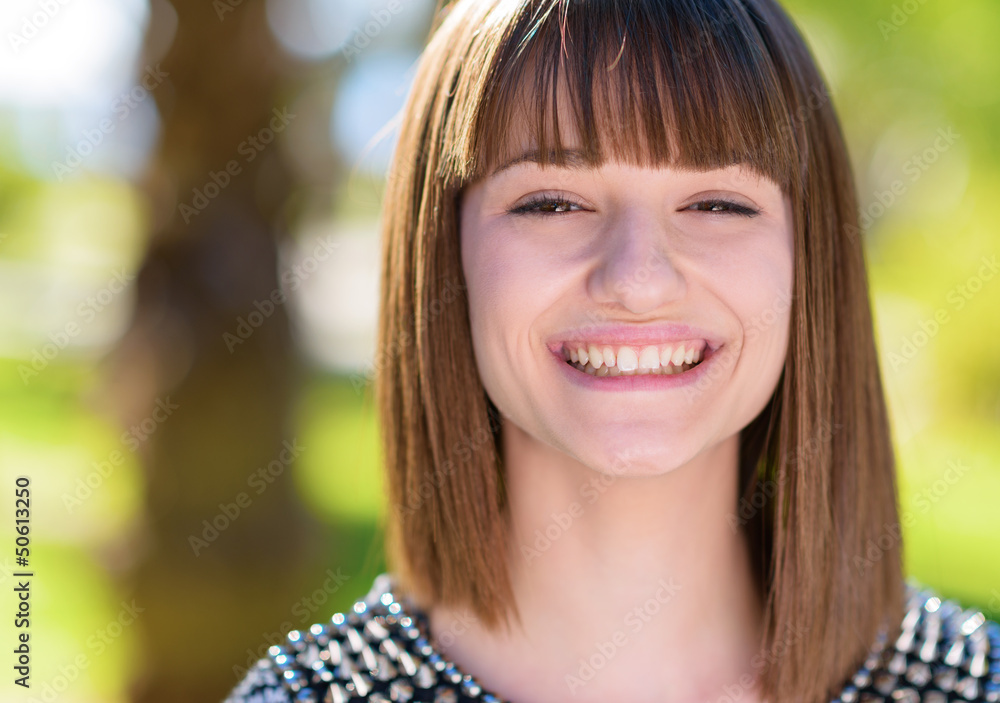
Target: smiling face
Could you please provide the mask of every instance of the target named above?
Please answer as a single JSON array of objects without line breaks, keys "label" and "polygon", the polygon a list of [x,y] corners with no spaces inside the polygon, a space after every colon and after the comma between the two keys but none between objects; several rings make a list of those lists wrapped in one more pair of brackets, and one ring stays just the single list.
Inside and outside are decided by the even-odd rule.
[{"label": "smiling face", "polygon": [[464,189],[460,204],[461,259],[468,290],[474,354],[484,388],[507,422],[598,471],[648,476],[672,470],[738,433],[765,407],[781,375],[788,342],[793,264],[793,225],[789,199],[775,182],[741,166],[702,170],[640,167],[612,160],[592,167],[573,151],[572,124],[561,125],[569,151],[565,166],[540,165],[527,139],[511,152],[517,155]]}]

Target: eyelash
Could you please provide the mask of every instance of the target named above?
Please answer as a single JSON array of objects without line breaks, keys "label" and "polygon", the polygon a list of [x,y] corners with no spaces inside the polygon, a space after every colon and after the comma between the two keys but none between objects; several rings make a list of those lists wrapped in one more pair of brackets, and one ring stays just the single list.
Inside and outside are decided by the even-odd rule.
[{"label": "eyelash", "polygon": [[[565,206],[581,208],[580,205],[565,197],[544,194],[540,194],[519,205],[508,210],[508,214],[515,215],[525,215],[546,216],[562,214],[581,210],[544,211],[539,208],[546,205]],[[754,217],[760,214],[758,210],[729,200],[718,198],[714,198],[696,202],[684,210],[693,210],[718,215],[725,215],[730,214],[745,217]],[[718,207],[726,209],[723,210],[713,210]]]},{"label": "eyelash", "polygon": [[[697,211],[709,212],[715,214],[724,214],[728,213],[744,217],[754,217],[760,214],[760,211],[751,207],[725,199],[708,199],[692,204],[699,207],[693,208]],[[723,211],[712,210],[716,207],[723,207],[727,209]]]},{"label": "eyelash", "polygon": [[537,208],[546,205],[565,205],[582,207],[567,198],[556,195],[540,194],[533,196],[527,201],[508,210],[508,214],[515,215],[540,215],[561,214],[556,212],[543,211]]}]

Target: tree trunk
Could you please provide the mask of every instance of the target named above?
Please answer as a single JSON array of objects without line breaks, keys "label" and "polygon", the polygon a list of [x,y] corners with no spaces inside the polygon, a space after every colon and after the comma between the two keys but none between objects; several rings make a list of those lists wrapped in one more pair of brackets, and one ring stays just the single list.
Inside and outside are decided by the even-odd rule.
[{"label": "tree trunk", "polygon": [[[167,76],[154,92],[162,119],[160,145],[145,183],[153,221],[150,245],[137,278],[137,305],[132,326],[116,353],[114,375],[127,425],[152,416],[158,425],[139,450],[146,470],[146,521],[139,532],[135,569],[123,577],[143,613],[137,622],[145,646],[130,697],[138,703],[217,702],[238,681],[247,665],[280,635],[294,602],[314,589],[323,564],[324,539],[294,493],[288,465],[298,451],[290,418],[297,373],[277,269],[277,242],[286,228],[281,213],[293,181],[279,142],[293,115],[288,111],[290,68],[268,31],[263,2],[245,1],[219,16],[217,4],[203,0],[170,0],[177,14],[177,35],[158,69]],[[172,19],[155,3],[146,46],[168,33]]]}]

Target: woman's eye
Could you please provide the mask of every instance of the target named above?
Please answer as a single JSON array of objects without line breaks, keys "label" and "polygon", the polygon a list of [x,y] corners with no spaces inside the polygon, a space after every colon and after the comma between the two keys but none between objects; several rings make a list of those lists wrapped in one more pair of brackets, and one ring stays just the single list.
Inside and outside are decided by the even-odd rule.
[{"label": "woman's eye", "polygon": [[[582,206],[564,197],[557,197],[542,195],[531,199],[508,210],[508,214],[517,215],[544,215],[566,213],[586,210]],[[710,199],[697,202],[685,209],[718,214],[733,214],[748,217],[754,217],[760,213],[757,209],[731,201],[723,199]]]},{"label": "woman's eye", "polygon": [[542,197],[532,199],[507,211],[508,213],[516,215],[523,214],[546,214],[563,213],[582,210],[582,207],[571,201],[561,198]]},{"label": "woman's eye", "polygon": [[753,208],[730,201],[718,199],[711,199],[697,202],[686,209],[692,210],[723,214],[729,213],[749,217],[753,217],[759,214],[759,211]]}]

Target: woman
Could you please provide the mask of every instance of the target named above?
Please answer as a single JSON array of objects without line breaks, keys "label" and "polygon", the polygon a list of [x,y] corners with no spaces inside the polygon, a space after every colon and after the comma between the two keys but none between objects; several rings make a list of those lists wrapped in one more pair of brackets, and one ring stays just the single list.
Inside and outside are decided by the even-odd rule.
[{"label": "woman", "polygon": [[875,348],[852,176],[839,126],[825,85],[791,20],[770,0],[460,0],[446,10],[421,61],[407,106],[385,202],[383,284],[377,384],[392,512],[388,535],[392,568],[349,613],[288,636],[233,692],[230,700],[651,701],[1000,700],[1000,628],[903,580],[892,449]]}]

